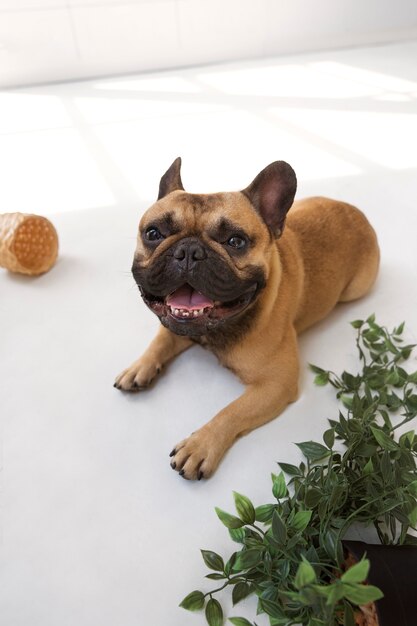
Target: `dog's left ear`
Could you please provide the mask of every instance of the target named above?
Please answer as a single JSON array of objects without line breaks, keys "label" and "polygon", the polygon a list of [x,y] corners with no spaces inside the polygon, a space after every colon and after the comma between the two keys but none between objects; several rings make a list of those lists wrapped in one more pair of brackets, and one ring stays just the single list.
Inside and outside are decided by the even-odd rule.
[{"label": "dog's left ear", "polygon": [[291,166],[287,163],[283,161],[277,161],[272,163],[260,172],[248,187],[242,191],[248,198],[256,210],[270,229],[276,239],[282,234],[287,213],[293,202],[297,186],[297,181],[295,173]]},{"label": "dog's left ear", "polygon": [[178,190],[184,190],[181,179],[180,171],[181,167],[181,157],[178,157],[172,164],[162,177],[160,181],[159,189],[158,200],[162,198],[173,191]]}]

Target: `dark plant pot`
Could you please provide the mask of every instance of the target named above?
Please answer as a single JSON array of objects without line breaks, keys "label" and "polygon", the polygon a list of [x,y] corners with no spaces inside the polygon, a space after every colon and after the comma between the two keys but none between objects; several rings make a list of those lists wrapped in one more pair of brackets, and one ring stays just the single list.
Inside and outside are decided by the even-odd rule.
[{"label": "dark plant pot", "polygon": [[360,560],[365,553],[371,564],[369,576],[369,583],[380,588],[384,594],[384,598],[376,602],[376,609],[380,626],[417,626],[417,546],[392,546],[369,544],[363,542],[347,540],[343,542],[345,548],[354,556],[356,560]]}]

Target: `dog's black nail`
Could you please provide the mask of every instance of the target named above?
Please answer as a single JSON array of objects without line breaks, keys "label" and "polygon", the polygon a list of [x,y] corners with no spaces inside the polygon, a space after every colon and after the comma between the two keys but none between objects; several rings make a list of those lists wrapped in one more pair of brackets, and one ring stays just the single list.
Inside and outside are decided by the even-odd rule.
[{"label": "dog's black nail", "polygon": [[170,464],[172,469],[174,469],[175,471],[176,467],[176,463],[175,461]]},{"label": "dog's black nail", "polygon": [[179,473],[179,475],[183,477],[185,472],[183,468]]},{"label": "dog's black nail", "polygon": [[204,477],[204,474],[202,470],[200,469],[204,461],[204,460],[205,459],[201,460],[196,469],[197,475],[197,479],[200,480]]},{"label": "dog's black nail", "polygon": [[176,450],[175,448],[170,452],[169,456],[171,457],[175,455],[176,454]]}]

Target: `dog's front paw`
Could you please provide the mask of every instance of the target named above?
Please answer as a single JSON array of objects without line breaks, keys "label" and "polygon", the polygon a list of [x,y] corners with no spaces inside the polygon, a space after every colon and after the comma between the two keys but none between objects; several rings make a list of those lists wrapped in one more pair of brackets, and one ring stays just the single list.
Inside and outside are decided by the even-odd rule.
[{"label": "dog's front paw", "polygon": [[201,480],[201,478],[208,478],[213,474],[219,463],[223,455],[223,451],[217,440],[208,432],[201,429],[175,446],[170,455],[172,458],[171,463],[171,467],[178,472],[183,478],[191,480]]},{"label": "dog's front paw", "polygon": [[123,371],[116,379],[114,385],[117,389],[125,391],[139,391],[145,389],[150,386],[155,377],[159,374],[162,368],[162,365],[149,360],[142,357],[136,361],[128,368]]}]

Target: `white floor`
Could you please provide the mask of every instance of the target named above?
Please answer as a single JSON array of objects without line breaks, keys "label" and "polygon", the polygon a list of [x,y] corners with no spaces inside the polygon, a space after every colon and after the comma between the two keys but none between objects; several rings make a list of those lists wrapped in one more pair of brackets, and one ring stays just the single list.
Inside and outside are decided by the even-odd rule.
[{"label": "white floor", "polygon": [[[379,321],[389,326],[406,319],[409,339],[417,338],[417,42],[162,73],[17,90],[0,94],[0,211],[35,212],[50,216],[60,233],[60,260],[50,273],[35,280],[0,272],[0,409],[3,427],[3,475],[1,496],[0,613],[3,626],[180,626],[204,624],[204,619],[176,607],[193,588],[211,589],[198,548],[210,548],[226,555],[234,549],[214,512],[214,506],[232,510],[232,489],[250,496],[257,505],[270,500],[270,473],[277,471],[276,460],[297,461],[295,442],[319,437],[328,418],[338,414],[331,390],[314,388],[307,361],[338,370],[355,367],[353,333],[348,321],[375,312]],[[363,208],[378,232],[383,256],[380,277],[372,294],[357,303],[343,306],[301,338],[302,396],[280,418],[236,443],[212,479],[196,483],[184,481],[170,469],[168,454],[173,446],[240,393],[241,386],[231,373],[218,367],[213,357],[197,347],[177,359],[151,391],[132,396],[123,395],[112,387],[114,376],[142,352],[158,324],[140,300],[129,272],[139,216],[156,195],[160,176],[176,156],[183,156],[183,181],[189,191],[201,192],[243,188],[269,161],[287,159],[299,173],[299,197],[315,193],[342,198]],[[255,617],[255,600],[233,610],[226,599],[228,614]]]}]

